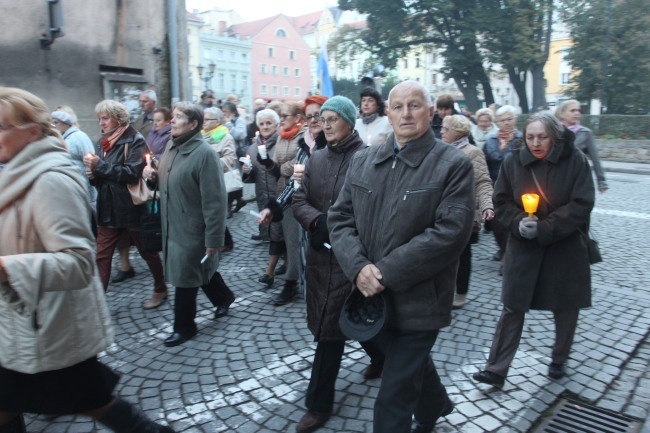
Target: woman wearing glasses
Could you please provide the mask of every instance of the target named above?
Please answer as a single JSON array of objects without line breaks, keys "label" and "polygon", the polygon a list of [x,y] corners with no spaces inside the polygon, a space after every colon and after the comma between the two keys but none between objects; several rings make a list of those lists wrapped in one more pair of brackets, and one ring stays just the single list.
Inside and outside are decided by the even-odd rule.
[{"label": "woman wearing glasses", "polygon": [[[518,111],[514,106],[506,105],[499,108],[496,113],[496,121],[498,128],[497,133],[489,136],[483,149],[491,180],[494,184],[497,179],[501,165],[505,157],[510,154],[514,143],[522,137],[521,132],[516,129],[517,115]],[[499,274],[502,276],[504,260],[504,255],[508,234],[507,228],[501,225],[498,221],[494,220],[489,223],[499,247],[499,251],[495,256],[495,260],[498,259],[501,263]]]},{"label": "woman wearing glasses", "polygon": [[[272,158],[263,158],[258,152],[257,161],[265,167],[267,171],[272,172],[278,179],[276,193],[279,197],[293,176],[299,142],[305,132],[303,125],[302,107],[296,103],[286,103],[281,106],[279,137],[276,144],[274,153]],[[286,265],[285,284],[281,292],[272,300],[276,306],[284,305],[292,301],[297,292],[297,281],[299,277],[299,227],[289,207],[284,213],[282,220],[282,227],[284,239],[284,251],[279,247],[277,251],[269,251],[270,255],[281,255],[283,251],[286,255]]]}]

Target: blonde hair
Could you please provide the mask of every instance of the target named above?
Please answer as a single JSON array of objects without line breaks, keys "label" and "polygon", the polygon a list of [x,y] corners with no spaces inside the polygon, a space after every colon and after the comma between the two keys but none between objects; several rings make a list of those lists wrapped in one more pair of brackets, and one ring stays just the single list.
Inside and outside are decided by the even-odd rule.
[{"label": "blonde hair", "polygon": [[580,108],[580,104],[579,100],[571,99],[569,100],[564,101],[558,105],[555,111],[555,116],[562,121],[563,120],[562,118],[563,114],[567,111],[570,105],[575,104]]},{"label": "blonde hair", "polygon": [[471,132],[471,124],[469,120],[463,115],[458,114],[456,115],[446,116],[443,120],[443,125],[451,130],[461,134],[461,137],[469,136]]},{"label": "blonde hair", "polygon": [[120,126],[127,125],[130,121],[130,117],[129,113],[127,109],[123,104],[119,102],[114,100],[107,99],[99,102],[95,107],[95,112],[98,116],[102,113],[106,113],[113,119],[117,121]]},{"label": "blonde hair", "polygon": [[63,144],[63,140],[59,132],[52,126],[50,113],[45,103],[37,96],[23,89],[7,87],[0,87],[0,106],[5,113],[6,119],[15,127],[19,129],[26,129],[36,125],[40,130],[41,138],[48,136],[56,137]]},{"label": "blonde hair", "polygon": [[491,123],[494,123],[494,115],[493,111],[489,108],[482,108],[475,113],[475,118],[477,122],[478,120],[481,116],[486,115],[489,117]]}]

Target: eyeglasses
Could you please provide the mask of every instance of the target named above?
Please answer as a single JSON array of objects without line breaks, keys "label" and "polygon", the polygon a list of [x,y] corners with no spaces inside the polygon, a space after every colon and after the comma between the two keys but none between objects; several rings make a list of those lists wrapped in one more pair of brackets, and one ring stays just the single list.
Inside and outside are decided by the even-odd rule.
[{"label": "eyeglasses", "polygon": [[204,118],[204,122],[205,121],[220,120],[219,119],[213,118]]},{"label": "eyeglasses", "polygon": [[291,117],[295,117],[295,115],[291,114],[282,114],[279,116],[281,120],[285,120],[287,118]]},{"label": "eyeglasses", "polygon": [[308,122],[314,121],[319,122],[321,118],[319,115],[315,114],[314,115],[310,115],[306,116],[305,117]]},{"label": "eyeglasses", "polygon": [[331,126],[337,123],[340,119],[340,117],[332,117],[328,118],[320,117],[319,122],[318,120],[319,124],[320,124],[324,126],[327,125],[327,126]]},{"label": "eyeglasses", "polygon": [[503,119],[497,120],[497,123],[508,122],[514,120],[514,118],[507,118]]}]

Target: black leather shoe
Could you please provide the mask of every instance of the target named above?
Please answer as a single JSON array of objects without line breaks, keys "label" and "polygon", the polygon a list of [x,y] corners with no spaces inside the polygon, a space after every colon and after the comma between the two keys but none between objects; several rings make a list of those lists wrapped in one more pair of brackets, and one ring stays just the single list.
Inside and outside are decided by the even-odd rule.
[{"label": "black leather shoe", "polygon": [[273,300],[275,306],[279,306],[287,304],[293,300],[297,293],[297,283],[294,281],[286,281],[284,286],[282,290]]},{"label": "black leather shoe", "polygon": [[498,387],[502,387],[505,382],[505,378],[492,372],[486,371],[485,370],[473,374],[473,379],[479,382],[491,385]]},{"label": "black leather shoe", "polygon": [[383,369],[383,365],[371,363],[362,373],[363,376],[365,380],[370,380],[374,379],[379,378],[382,376]]},{"label": "black leather shoe", "polygon": [[262,236],[258,234],[253,234],[252,236],[251,234],[251,239],[255,241],[260,241],[262,240]]},{"label": "black leather shoe", "polygon": [[233,212],[236,213],[244,207],[245,207],[247,203],[246,201],[242,199],[238,199]]},{"label": "black leather shoe", "polygon": [[287,269],[286,265],[284,264],[276,268],[275,275],[282,275],[286,273]]},{"label": "black leather shoe", "polygon": [[197,329],[187,333],[182,333],[174,332],[164,341],[164,345],[168,347],[172,347],[177,346],[193,338],[198,333]]},{"label": "black leather shoe", "polygon": [[502,257],[502,253],[501,250],[499,250],[492,256],[492,260],[495,261],[500,261]]},{"label": "black leather shoe", "polygon": [[227,305],[222,306],[218,306],[216,310],[214,315],[214,319],[216,319],[227,316],[228,314],[230,305],[234,302],[235,298],[234,296],[233,296],[230,301],[225,304]]},{"label": "black leather shoe", "polygon": [[549,365],[548,376],[554,379],[560,379],[566,376],[566,369],[564,364],[562,363],[552,363]]},{"label": "black leather shoe", "polygon": [[274,281],[274,277],[269,275],[265,273],[257,280],[267,286],[266,288],[270,288],[273,285]]},{"label": "black leather shoe", "polygon": [[454,403],[448,398],[446,404],[442,410],[440,414],[434,421],[425,423],[420,423],[417,419],[413,419],[411,429],[411,433],[429,433],[433,432],[435,425],[440,418],[445,417],[453,411],[454,407]]},{"label": "black leather shoe", "polygon": [[128,269],[130,270],[124,271],[118,271],[111,281],[111,283],[119,283],[135,276],[135,272],[133,268]]},{"label": "black leather shoe", "polygon": [[308,411],[299,421],[296,427],[296,433],[309,433],[313,432],[321,427],[326,423],[330,416],[330,413],[323,413],[311,411]]}]

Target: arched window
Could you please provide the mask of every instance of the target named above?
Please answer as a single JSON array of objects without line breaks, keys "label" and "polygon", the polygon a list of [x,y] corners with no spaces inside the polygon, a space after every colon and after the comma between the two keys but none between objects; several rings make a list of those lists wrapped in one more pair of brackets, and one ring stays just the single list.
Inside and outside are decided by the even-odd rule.
[{"label": "arched window", "polygon": [[287,37],[286,31],[284,29],[280,28],[276,30],[276,36],[281,37]]}]

